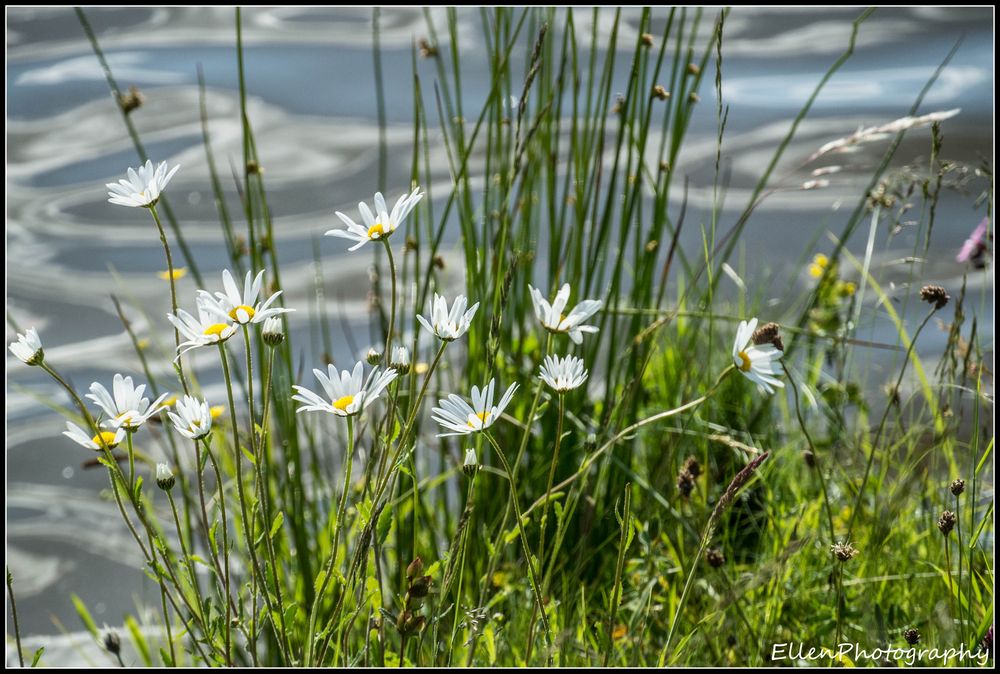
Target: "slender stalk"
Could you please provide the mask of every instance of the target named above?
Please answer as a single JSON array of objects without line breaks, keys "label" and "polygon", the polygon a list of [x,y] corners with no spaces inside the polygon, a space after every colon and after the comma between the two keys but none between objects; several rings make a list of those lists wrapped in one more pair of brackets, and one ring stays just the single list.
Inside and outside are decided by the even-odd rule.
[{"label": "slender stalk", "polygon": [[[539,550],[538,555],[539,565],[542,570],[542,593],[547,593],[549,576],[545,562],[545,543],[547,527],[547,519],[555,472],[558,464],[561,441],[563,433],[564,411],[564,399],[566,395],[562,392],[558,392],[558,416],[556,437],[552,460],[550,466],[541,520],[539,526]],[[537,616],[537,609],[533,611],[529,627],[528,644],[526,650],[526,661],[530,661],[531,653],[534,641],[534,629]]]},{"label": "slender stalk", "polygon": [[129,468],[129,483],[130,488],[135,485],[135,468],[134,463],[133,432],[132,430],[126,429],[126,444]]},{"label": "slender stalk", "polygon": [[483,433],[497,453],[507,474],[510,488],[511,500],[517,520],[518,529],[528,569],[530,582],[534,593],[537,606],[549,644],[553,643],[551,631],[545,611],[537,574],[524,529],[522,512],[519,505],[514,474],[501,447],[488,431]]},{"label": "slender stalk", "polygon": [[[863,478],[858,488],[847,531],[846,540],[850,540],[853,529],[873,464],[875,453],[882,436],[889,413],[893,406],[890,401],[888,402],[880,420],[867,458],[866,467]],[[892,391],[897,392],[901,383],[918,337],[923,329],[937,310],[935,305],[922,320],[909,343],[904,359]]]},{"label": "slender stalk", "polygon": [[[220,342],[218,346],[226,387],[229,406],[234,444],[234,460],[236,467],[236,476],[237,494],[241,513],[241,519],[244,537],[251,563],[250,573],[252,578],[261,576],[256,555],[252,530],[252,523],[247,508],[247,500],[244,492],[242,463],[243,459],[239,438],[237,415],[228,360],[224,344]],[[256,652],[256,614],[251,617],[249,648],[252,654]]]},{"label": "slender stalk", "polygon": [[387,368],[391,360],[391,350],[392,336],[394,331],[397,300],[397,289],[396,268],[391,245],[387,237],[381,239],[387,253],[391,283],[391,295],[390,314],[388,326],[386,333],[386,339],[385,350],[383,356]]},{"label": "slender stalk", "polygon": [[[213,547],[210,539],[208,545],[218,576],[224,582],[224,594],[223,601],[226,607],[225,642],[226,656],[227,665],[232,663],[230,657],[232,640],[231,636],[233,611],[233,602],[231,592],[228,535],[228,524],[226,513],[223,484],[216,460],[212,456],[207,437],[202,439],[207,454],[212,462],[216,477],[222,521],[222,526],[224,569],[218,558],[217,547]],[[201,450],[198,440],[194,440],[198,478],[198,485],[201,510],[206,537],[207,539],[212,528],[209,522],[206,504],[204,478],[202,467]]]},{"label": "slender stalk", "polygon": [[165,490],[169,501],[182,553],[185,559],[187,568],[191,578],[192,587],[197,588],[196,571],[195,573],[194,563],[184,540],[183,531],[174,499],[172,494],[172,490]]},{"label": "slender stalk", "polygon": [[[315,627],[323,596],[329,584],[339,547],[339,541],[346,512],[346,504],[351,483],[352,463],[354,448],[353,416],[347,416],[348,448],[345,469],[345,479],[334,532],[333,546],[324,569],[323,582],[315,596],[310,614],[309,625],[306,635],[307,640],[304,661],[304,666],[313,666],[317,663],[313,662],[314,643],[316,635]],[[345,588],[337,605],[343,602],[344,595],[347,593]],[[325,651],[326,639],[320,651]],[[336,607],[334,613],[336,615]]]},{"label": "slender stalk", "polygon": [[11,606],[11,610],[15,635],[16,645],[20,668],[25,667],[22,648],[16,604],[12,583],[13,583],[12,575],[8,566],[6,569],[6,583]]}]

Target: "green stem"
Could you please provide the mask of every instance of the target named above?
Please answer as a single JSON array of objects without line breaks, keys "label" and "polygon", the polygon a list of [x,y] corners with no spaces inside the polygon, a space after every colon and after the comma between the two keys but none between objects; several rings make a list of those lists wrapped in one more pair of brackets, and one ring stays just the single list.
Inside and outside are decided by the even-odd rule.
[{"label": "green stem", "polygon": [[517,520],[519,534],[525,556],[529,574],[529,579],[534,593],[537,606],[547,638],[552,644],[552,637],[547,617],[545,613],[543,601],[536,571],[530,551],[523,525],[523,519],[518,500],[515,478],[502,448],[487,430],[484,434],[497,453],[507,474],[510,488],[511,500]]},{"label": "green stem", "polygon": [[[889,413],[893,406],[891,399],[887,403],[878,426],[867,458],[866,467],[863,478],[857,490],[857,494],[849,523],[845,540],[850,540],[853,529],[861,503],[874,460],[875,453],[881,438]],[[938,309],[933,306],[914,333],[904,357],[903,363],[890,396],[894,395],[898,390],[903,378],[908,363],[920,333]]]},{"label": "green stem", "polygon": [[[252,525],[247,508],[247,500],[244,492],[242,462],[242,450],[240,446],[236,407],[233,393],[231,376],[224,342],[219,342],[218,346],[226,387],[230,413],[234,445],[234,459],[236,467],[236,479],[238,500],[240,505],[241,519],[244,537],[251,563],[250,573],[252,578],[260,575],[259,565],[257,559],[252,532]],[[256,614],[251,619],[251,624],[249,630],[249,647],[252,653],[256,653]]]},{"label": "green stem", "polygon": [[396,268],[390,244],[387,237],[381,240],[386,250],[388,258],[391,281],[391,295],[390,316],[386,336],[386,341],[385,350],[383,355],[384,361],[387,367],[391,361],[391,349],[392,337],[394,329],[397,299],[397,291]]},{"label": "green stem", "polygon": [[[314,650],[313,646],[316,634],[315,627],[322,599],[329,584],[338,551],[343,522],[346,515],[346,505],[351,482],[352,462],[354,447],[353,416],[347,416],[348,448],[346,457],[345,478],[341,500],[335,525],[333,545],[325,567],[323,581],[319,590],[316,594],[310,614],[309,628],[306,635],[307,640],[304,662],[305,666],[315,666],[312,658]],[[347,591],[345,587],[341,594],[341,603]],[[328,640],[324,640],[324,647]]]},{"label": "green stem", "polygon": [[[226,513],[222,479],[217,463],[209,446],[207,437],[202,439],[207,453],[213,465],[216,476],[222,520],[224,569],[218,558],[217,547],[213,547],[211,539],[208,543],[209,550],[219,578],[224,582],[224,594],[223,601],[226,606],[225,642],[226,656],[226,662],[231,665],[231,639],[233,608],[233,602],[231,594],[228,536],[228,524]],[[198,440],[194,440],[198,478],[198,485],[203,524],[207,539],[211,530],[206,505],[204,479],[202,468],[201,451]]]},{"label": "green stem", "polygon": [[6,569],[6,581],[8,593],[10,600],[17,651],[19,662],[21,668],[25,667],[22,649],[20,633],[15,598],[12,585],[13,579],[8,566]]}]

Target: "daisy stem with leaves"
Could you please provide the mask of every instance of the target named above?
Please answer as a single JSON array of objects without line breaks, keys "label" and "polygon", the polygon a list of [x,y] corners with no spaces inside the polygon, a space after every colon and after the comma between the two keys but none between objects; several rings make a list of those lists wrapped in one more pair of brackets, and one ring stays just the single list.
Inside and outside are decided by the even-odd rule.
[{"label": "daisy stem with leaves", "polygon": [[545,611],[537,574],[524,529],[522,515],[517,495],[516,482],[510,465],[502,449],[490,432],[486,431],[484,434],[495,450],[507,474],[510,490],[511,501],[517,521],[519,534],[528,569],[529,577],[537,606],[548,641],[552,643],[550,627]]},{"label": "daisy stem with leaves", "polygon": [[226,662],[230,663],[233,604],[231,592],[228,531],[228,521],[225,502],[224,486],[220,470],[209,443],[209,435],[200,440],[204,444],[205,452],[212,464],[216,479],[221,518],[223,557],[224,562],[220,564],[218,557],[217,543],[212,534],[213,527],[209,522],[206,504],[203,465],[199,440],[194,440],[198,479],[199,496],[204,528],[209,541],[209,550],[218,576],[223,582],[225,595],[222,599],[226,606],[225,640]]},{"label": "daisy stem with leaves", "polygon": [[[557,393],[558,401],[558,414],[557,429],[552,459],[547,482],[547,486],[540,524],[538,559],[541,568],[545,570],[545,555],[544,555],[547,519],[554,480],[555,472],[558,465],[561,441],[563,433],[564,413],[564,403],[565,393]],[[543,591],[545,585],[543,581]]]},{"label": "daisy stem with leaves", "polygon": [[[322,604],[322,600],[330,581],[339,546],[339,539],[346,510],[346,503],[350,486],[354,448],[353,417],[347,416],[347,429],[348,445],[345,468],[345,479],[343,491],[334,528],[334,535],[333,542],[327,562],[323,570],[322,582],[315,595],[309,618],[309,625],[306,635],[307,639],[303,664],[307,667],[314,666],[314,646],[317,635],[316,628],[318,614]],[[328,641],[330,628],[337,615],[337,610],[343,603],[347,591],[345,587],[325,631],[329,634],[319,649],[322,654]]]},{"label": "daisy stem with leaves", "polygon": [[[247,510],[247,501],[244,491],[242,463],[242,450],[240,446],[237,415],[227,354],[224,344],[219,342],[218,346],[227,391],[234,445],[234,459],[236,467],[236,476],[237,494],[240,505],[242,526],[244,537],[251,563],[250,573],[251,580],[258,579],[261,574],[259,563],[256,553],[252,531],[253,525]],[[249,642],[249,649],[251,653],[256,653],[256,615],[253,615],[250,627]],[[269,605],[271,600],[265,591],[265,599]]]}]

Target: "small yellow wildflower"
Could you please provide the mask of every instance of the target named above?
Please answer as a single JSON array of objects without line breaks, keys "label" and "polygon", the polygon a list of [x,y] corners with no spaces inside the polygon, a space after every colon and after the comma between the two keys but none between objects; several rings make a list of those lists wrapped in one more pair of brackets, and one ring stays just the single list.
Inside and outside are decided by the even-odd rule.
[{"label": "small yellow wildflower", "polygon": [[157,274],[160,279],[167,280],[177,280],[183,278],[187,273],[187,268],[183,267],[179,267],[174,269],[172,273],[168,270],[161,271]]}]

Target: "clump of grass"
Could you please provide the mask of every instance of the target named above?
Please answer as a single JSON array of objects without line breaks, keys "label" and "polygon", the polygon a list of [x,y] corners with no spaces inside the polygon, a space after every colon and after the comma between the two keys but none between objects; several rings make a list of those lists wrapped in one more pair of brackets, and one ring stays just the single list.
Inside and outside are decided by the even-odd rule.
[{"label": "clump of grass", "polygon": [[[481,12],[481,46],[492,71],[481,107],[468,110],[455,9],[441,26],[425,13],[427,35],[412,52],[414,135],[409,185],[388,185],[378,11],[373,17],[380,152],[379,190],[423,196],[393,234],[382,213],[359,230],[376,259],[371,291],[376,336],[371,379],[336,378],[315,408],[330,414],[297,414],[310,399],[301,363],[329,361],[321,251],[315,257],[324,357],[295,345],[303,311],[251,321],[267,304],[229,307],[201,326],[218,352],[227,400],[207,402],[197,424],[159,418],[175,483],[160,475],[164,497],[145,487],[157,462],[126,441],[128,476],[120,466],[116,438],[40,351],[17,356],[44,369],[70,394],[108,476],[117,508],[161,594],[159,664],[295,666],[599,665],[770,665],[768,644],[809,639],[829,648],[842,640],[881,644],[910,639],[917,627],[946,645],[979,645],[992,622],[991,400],[976,323],[963,333],[964,309],[956,311],[947,346],[951,363],[932,385],[916,347],[922,329],[947,306],[949,291],[929,286],[920,294],[931,306],[912,336],[869,265],[887,190],[877,191],[903,133],[931,123],[933,165],[940,170],[942,118],[907,117],[841,141],[849,145],[896,133],[831,252],[814,256],[807,290],[766,311],[765,325],[731,349],[739,322],[762,310],[729,300],[718,286],[756,210],[780,185],[771,175],[821,89],[851,54],[867,12],[856,21],[850,42],[793,121],[737,220],[721,235],[718,190],[700,249],[684,250],[679,237],[688,217],[677,168],[690,121],[704,110],[698,92],[715,59],[717,189],[728,111],[722,99],[725,10],[707,28],[703,9],[643,10],[627,33],[620,11],[495,8]],[[274,308],[285,309],[274,225],[251,118],[247,114],[240,10],[236,12],[242,139],[239,204],[228,204],[213,158],[204,94],[201,101],[203,139],[230,269],[261,277]],[[521,385],[508,401],[476,404],[456,439],[436,436],[438,419],[464,410],[446,394],[492,388],[494,381]],[[176,360],[175,378],[156,378],[147,360],[177,353],[151,354],[126,319],[137,307],[116,306],[153,390],[177,389],[201,399],[197,373]],[[538,369],[569,353],[581,359],[592,375],[574,386],[545,388]],[[205,288],[166,200],[149,205],[173,281],[171,245],[159,208],[199,285]],[[885,315],[898,327],[898,344],[871,344],[855,337],[859,320]],[[456,297],[456,284],[477,308],[455,314],[427,312],[432,296]],[[873,348],[891,356],[890,395],[861,358]],[[866,259],[857,260],[843,245],[867,214],[872,225]],[[547,317],[529,288],[560,288],[572,293]],[[958,543],[957,570],[948,545],[930,535],[942,508]],[[921,192],[927,208],[919,226],[930,236],[941,172]],[[445,157],[452,182],[443,194],[431,178],[432,148]],[[571,306],[585,300],[601,303],[579,335]],[[445,240],[456,229],[461,275],[447,273]],[[82,10],[78,13],[118,101],[123,99]],[[759,393],[756,362],[778,381],[778,395]],[[143,109],[123,107],[123,119],[142,160],[146,158],[131,119]],[[939,487],[962,475],[964,500],[948,499]],[[186,305],[171,282],[170,313]],[[628,58],[627,79],[614,79],[619,58]],[[145,642],[135,643],[147,665],[155,660]],[[223,419],[206,411],[224,402]]]}]

